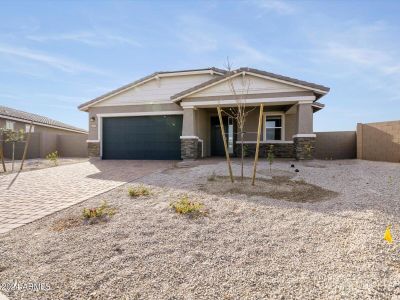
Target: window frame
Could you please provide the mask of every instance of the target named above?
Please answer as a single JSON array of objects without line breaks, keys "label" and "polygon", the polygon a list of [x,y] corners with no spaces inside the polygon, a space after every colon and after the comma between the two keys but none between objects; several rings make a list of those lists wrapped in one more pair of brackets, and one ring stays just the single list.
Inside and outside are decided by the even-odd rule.
[{"label": "window frame", "polygon": [[6,120],[5,128],[8,130],[10,130],[14,131],[15,129],[15,123],[14,121]]},{"label": "window frame", "polygon": [[[280,112],[277,111],[273,112],[264,112],[263,115],[263,140],[264,142],[268,142],[285,141],[285,114],[284,112]],[[267,140],[266,137],[266,133],[267,129],[266,124],[267,119],[266,121],[267,116],[270,117],[281,117],[281,127],[270,127],[273,128],[280,128],[281,130],[281,139],[279,140]]]}]

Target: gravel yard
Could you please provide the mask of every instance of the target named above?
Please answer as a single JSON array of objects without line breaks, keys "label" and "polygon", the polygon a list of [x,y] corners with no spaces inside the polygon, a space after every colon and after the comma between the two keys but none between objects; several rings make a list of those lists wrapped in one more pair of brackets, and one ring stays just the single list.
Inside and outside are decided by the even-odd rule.
[{"label": "gravel yard", "polygon": [[[400,249],[394,247],[400,240],[400,164],[351,160],[296,163],[299,173],[294,173],[288,160],[273,163],[273,174],[290,174],[289,180],[311,185],[327,192],[321,201],[289,201],[269,198],[263,194],[247,195],[230,190],[215,190],[208,178],[215,172],[216,176],[228,176],[225,161],[201,161],[198,166],[170,169],[150,175],[30,224],[0,236],[0,290],[12,299],[271,299],[398,299],[400,295]],[[81,214],[83,207],[98,206],[103,199],[118,210],[109,222],[93,225],[83,225],[72,220]],[[187,194],[191,200],[202,202],[207,209],[208,215],[194,218],[176,214],[168,204]],[[12,281],[47,284],[50,290],[37,292],[4,288]],[[130,199],[127,189],[140,184],[150,187],[153,195]],[[383,241],[384,230],[389,223],[395,224],[392,230],[395,245],[389,245]],[[271,181],[267,163],[262,161],[259,166],[259,177]],[[252,170],[252,160],[246,162],[245,175],[249,177]],[[70,217],[69,228],[53,227]],[[233,167],[236,176],[241,171],[237,160]],[[258,189],[266,182],[258,179],[256,185]]]}]

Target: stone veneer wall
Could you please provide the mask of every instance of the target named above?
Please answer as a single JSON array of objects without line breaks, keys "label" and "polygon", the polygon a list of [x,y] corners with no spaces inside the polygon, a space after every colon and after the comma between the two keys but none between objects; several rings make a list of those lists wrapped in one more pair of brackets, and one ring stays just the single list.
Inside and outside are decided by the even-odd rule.
[{"label": "stone veneer wall", "polygon": [[[274,145],[274,154],[276,158],[293,158],[293,143],[260,143],[259,150],[259,157],[267,157],[267,152],[269,148],[270,145]],[[247,149],[245,152],[246,157],[254,157],[256,148],[256,143],[245,143],[244,145]],[[241,144],[239,143],[237,144],[236,145],[236,154],[239,158],[241,155]]]},{"label": "stone veneer wall", "polygon": [[89,142],[87,143],[88,149],[88,156],[91,157],[100,157],[100,143],[98,142]]},{"label": "stone veneer wall", "polygon": [[198,144],[202,145],[200,144],[197,138],[184,138],[186,139],[181,139],[181,158],[184,159],[196,159],[200,157],[201,156],[201,152],[199,154],[199,150],[201,151],[201,149]]},{"label": "stone veneer wall", "polygon": [[[298,160],[313,159],[314,155],[315,143],[315,137],[295,137],[293,138],[294,146],[294,152],[293,154],[295,159]],[[310,145],[311,149],[311,153],[309,153],[307,149]]]}]

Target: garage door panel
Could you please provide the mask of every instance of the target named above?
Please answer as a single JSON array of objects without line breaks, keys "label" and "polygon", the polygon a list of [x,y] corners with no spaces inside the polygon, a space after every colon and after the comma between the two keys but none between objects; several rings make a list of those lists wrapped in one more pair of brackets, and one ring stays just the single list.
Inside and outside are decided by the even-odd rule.
[{"label": "garage door panel", "polygon": [[182,115],[169,115],[167,116],[147,116],[129,117],[107,118],[103,118],[103,159],[180,159],[180,137],[182,130]]}]

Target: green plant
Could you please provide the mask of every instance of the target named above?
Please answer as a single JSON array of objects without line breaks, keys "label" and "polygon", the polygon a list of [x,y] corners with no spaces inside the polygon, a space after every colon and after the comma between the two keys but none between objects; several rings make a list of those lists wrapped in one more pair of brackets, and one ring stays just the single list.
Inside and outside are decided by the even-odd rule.
[{"label": "green plant", "polygon": [[243,157],[247,157],[248,155],[248,145],[244,144],[246,145],[243,145]]},{"label": "green plant", "polygon": [[151,191],[146,187],[142,185],[139,186],[135,187],[133,187],[129,188],[128,191],[129,196],[132,197],[147,196],[151,194]]},{"label": "green plant", "polygon": [[267,153],[267,160],[269,163],[269,167],[271,173],[272,170],[272,165],[274,161],[275,156],[274,153],[274,145],[270,145],[268,148]]},{"label": "green plant", "polygon": [[214,170],[213,173],[209,176],[207,178],[208,181],[215,181],[216,179],[216,174]]},{"label": "green plant", "polygon": [[115,214],[115,209],[109,206],[107,202],[103,201],[101,205],[99,207],[89,208],[84,208],[82,212],[82,217],[86,223],[91,223],[89,224],[95,223],[99,221],[106,221]]},{"label": "green plant", "polygon": [[190,201],[187,195],[183,195],[178,201],[172,202],[171,201],[170,206],[179,214],[200,214],[205,212],[201,209],[203,209],[204,205],[202,203]]},{"label": "green plant", "polygon": [[58,151],[53,151],[55,152],[52,152],[46,155],[46,159],[48,159],[50,161],[56,166],[58,165],[58,160],[59,158]]},{"label": "green plant", "polygon": [[22,129],[15,131],[10,129],[0,128],[0,140],[3,135],[4,135],[5,140],[3,140],[7,143],[12,143],[12,171],[14,170],[15,154],[15,144],[18,142],[22,142],[24,139],[25,134],[23,130]]},{"label": "green plant", "polygon": [[305,146],[304,144],[304,149],[306,153],[308,159],[312,159],[312,154],[313,146],[310,144],[306,144]]}]

